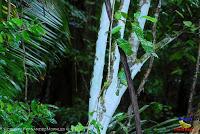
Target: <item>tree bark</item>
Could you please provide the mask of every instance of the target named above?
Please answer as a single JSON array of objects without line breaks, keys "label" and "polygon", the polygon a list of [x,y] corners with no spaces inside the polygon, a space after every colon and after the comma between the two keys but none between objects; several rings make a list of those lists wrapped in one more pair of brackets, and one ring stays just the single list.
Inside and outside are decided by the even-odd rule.
[{"label": "tree bark", "polygon": [[[96,44],[96,50],[94,66],[92,79],[91,80],[90,96],[89,105],[89,111],[93,111],[95,108],[95,106],[98,101],[98,96],[100,92],[102,83],[103,76],[103,72],[105,61],[105,55],[107,43],[107,39],[108,35],[109,27],[110,22],[107,13],[105,3],[103,3],[102,12],[100,22],[100,29],[98,33],[98,38]],[[110,3],[113,3],[114,0],[111,0]]]},{"label": "tree bark", "polygon": [[[93,119],[98,121],[103,127],[103,131],[102,129],[101,134],[105,134],[112,117],[120,102],[121,98],[125,91],[126,91],[127,87],[122,84],[120,84],[120,80],[118,79],[118,75],[120,60],[120,56],[119,52],[118,47],[115,47],[113,69],[113,71],[111,83],[108,88],[104,91],[103,96],[103,101],[98,100],[98,96],[101,88],[103,71],[100,73],[98,72],[101,72],[100,69],[94,69],[93,77],[91,83],[91,90],[90,95],[91,95],[89,108],[90,112],[94,112],[92,117],[89,117],[91,122]],[[135,78],[134,77],[140,70],[142,66],[146,61],[149,57],[148,55],[145,55],[142,61],[135,64],[131,66],[130,71],[131,69],[131,78]],[[148,0],[146,2],[142,0],[140,1],[144,2],[141,6],[141,15],[143,16],[147,15],[150,5],[150,1]],[[129,8],[130,0],[124,0],[121,7],[121,11],[127,13]],[[120,29],[121,38],[123,38],[125,26],[124,20],[120,20],[118,24],[120,26],[122,26],[121,31]],[[101,19],[101,24],[102,26],[103,21],[107,23],[108,26],[110,23],[108,16]],[[104,64],[104,59],[106,58],[103,58],[103,62],[99,62],[98,60],[95,59],[95,63],[98,61],[98,65],[96,64],[94,65],[98,67],[101,66],[101,68]],[[144,22],[145,24],[146,19],[142,18],[139,22],[141,27],[144,27]],[[98,56],[96,52],[96,57],[100,56],[101,60],[104,55],[104,53],[105,49],[100,49],[103,54],[99,55]],[[106,11],[105,4],[102,11],[102,15],[104,16]],[[104,42],[100,44],[96,44],[101,46],[104,45]],[[115,94],[119,91],[119,95]],[[100,51],[97,48],[96,49],[96,51]],[[97,73],[94,72],[96,71]]]}]

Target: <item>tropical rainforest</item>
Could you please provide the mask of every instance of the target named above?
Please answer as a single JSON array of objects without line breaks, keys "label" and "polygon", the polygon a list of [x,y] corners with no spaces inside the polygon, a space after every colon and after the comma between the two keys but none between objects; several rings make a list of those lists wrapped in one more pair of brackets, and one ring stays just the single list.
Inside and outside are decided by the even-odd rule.
[{"label": "tropical rainforest", "polygon": [[0,0],[0,134],[166,134],[181,133],[200,134],[200,129],[200,51],[200,0],[195,0]]}]

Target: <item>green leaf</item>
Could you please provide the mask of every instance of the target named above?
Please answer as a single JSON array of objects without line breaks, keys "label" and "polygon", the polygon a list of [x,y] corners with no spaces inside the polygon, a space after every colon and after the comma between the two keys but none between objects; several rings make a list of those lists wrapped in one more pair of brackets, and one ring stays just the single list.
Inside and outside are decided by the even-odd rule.
[{"label": "green leaf", "polygon": [[146,51],[144,52],[151,53],[152,53],[154,49],[153,47],[153,43],[149,41],[144,38],[144,34],[142,29],[139,25],[139,24],[135,22],[133,23],[132,24],[133,33],[134,31],[140,41],[144,50]]},{"label": "green leaf", "polygon": [[114,16],[114,17],[116,20],[120,20],[122,16],[121,12],[119,11],[117,11]]},{"label": "green leaf", "polygon": [[0,58],[0,65],[7,65],[5,60],[1,60]]},{"label": "green leaf", "polygon": [[19,27],[21,27],[23,24],[23,20],[18,18],[15,18],[11,19],[11,21],[12,22],[18,26]]},{"label": "green leaf", "polygon": [[95,120],[93,120],[89,123],[94,126],[97,131],[98,134],[100,134],[102,128],[103,128],[101,124],[97,121]]},{"label": "green leaf", "polygon": [[192,24],[191,29],[189,29],[193,32],[194,32],[200,28],[196,27],[194,27],[196,26]]},{"label": "green leaf", "polygon": [[149,53],[153,53],[154,49],[153,47],[153,43],[149,41],[146,40],[146,39],[139,37],[139,39],[141,42],[142,46],[145,51],[145,52]]},{"label": "green leaf", "polygon": [[121,30],[122,26],[117,26],[112,29],[112,34],[116,34],[117,33]]},{"label": "green leaf", "polygon": [[121,113],[117,113],[113,118],[113,119],[118,121],[119,122],[124,121],[122,120],[126,119],[126,117],[125,113],[119,112]]},{"label": "green leaf", "polygon": [[10,114],[13,110],[13,109],[12,105],[8,104],[7,107],[8,114],[9,112]]},{"label": "green leaf", "polygon": [[180,15],[183,19],[184,18],[183,14],[176,10],[175,10],[179,16]]},{"label": "green leaf", "polygon": [[120,78],[120,83],[121,83],[126,86],[127,86],[127,82],[126,77],[124,70],[125,69],[121,69],[118,74],[119,80]]},{"label": "green leaf", "polygon": [[178,67],[179,68],[177,68],[172,72],[170,73],[173,75],[179,75],[179,76],[183,74],[183,70],[182,69]]},{"label": "green leaf", "polygon": [[3,43],[3,37],[1,33],[0,36],[0,43]]},{"label": "green leaf", "polygon": [[40,36],[39,37],[45,34],[46,32],[42,26],[37,24],[37,25],[32,26],[32,27],[28,30],[36,36]]},{"label": "green leaf", "polygon": [[142,16],[142,18],[144,18],[154,23],[158,22],[157,21],[157,19],[150,16]]},{"label": "green leaf", "polygon": [[71,127],[71,131],[74,132],[81,133],[79,132],[84,132],[85,128],[81,123],[79,123],[75,126],[72,125]]},{"label": "green leaf", "polygon": [[53,124],[57,124],[57,121],[56,120],[52,118],[53,119],[49,119],[49,122]]},{"label": "green leaf", "polygon": [[134,31],[138,37],[145,38],[142,36],[144,36],[142,28],[140,27],[138,23],[135,22],[133,23],[132,24],[133,33]]},{"label": "green leaf", "polygon": [[30,37],[28,32],[27,31],[23,31],[22,33],[22,37],[25,41],[29,42],[30,41]]},{"label": "green leaf", "polygon": [[194,63],[196,62],[196,58],[192,55],[188,53],[185,54],[185,55],[188,60]]},{"label": "green leaf", "polygon": [[124,18],[128,18],[128,14],[124,12],[121,12],[121,14]]},{"label": "green leaf", "polygon": [[39,33],[41,34],[39,35],[45,35],[46,31],[44,29],[41,25],[37,25],[36,29],[38,32]]},{"label": "green leaf", "polygon": [[192,22],[190,21],[183,21],[183,24],[187,27],[191,27],[192,26]]},{"label": "green leaf", "polygon": [[141,12],[138,12],[134,13],[134,18],[137,19],[140,17]]},{"label": "green leaf", "polygon": [[124,51],[126,55],[130,56],[133,52],[132,51],[131,46],[129,42],[123,39],[117,39],[118,46]]}]

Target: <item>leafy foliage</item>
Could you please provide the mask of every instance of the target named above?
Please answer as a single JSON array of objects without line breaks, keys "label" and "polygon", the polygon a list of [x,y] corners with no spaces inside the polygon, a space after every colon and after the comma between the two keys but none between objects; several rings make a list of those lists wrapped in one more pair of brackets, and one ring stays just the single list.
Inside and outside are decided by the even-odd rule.
[{"label": "leafy foliage", "polygon": [[[143,105],[145,106],[141,107],[139,111],[142,116],[142,120],[141,121],[143,130],[145,134],[156,133],[160,134],[162,133],[166,133],[170,132],[179,125],[178,120],[178,118],[169,117],[169,118],[164,121],[160,122],[155,121],[157,120],[152,120],[152,113],[154,113],[156,115],[163,114],[162,111],[162,110],[166,108],[166,106],[156,102],[153,102],[148,105]],[[134,115],[127,114],[125,113],[117,113],[112,119],[112,121],[109,127],[109,132],[122,133],[127,133],[125,134],[131,133],[135,133],[135,125],[133,119]],[[146,117],[142,115],[144,115],[149,114],[147,119]],[[150,113],[149,111],[150,109]],[[154,111],[151,111],[152,110]]]},{"label": "leafy foliage", "polygon": [[[43,62],[29,54],[30,53],[24,53],[21,43],[23,39],[26,43],[30,41],[30,36],[36,36],[34,37],[39,38],[44,34],[43,29],[41,25],[37,23],[31,25],[28,21],[22,19],[14,18],[6,22],[2,22],[0,25],[1,34],[1,38],[2,40],[0,45],[1,53],[1,62],[0,66],[1,70],[0,89],[1,95],[5,95],[12,96],[16,93],[16,91],[22,90],[21,89],[19,84],[22,84],[24,80],[24,76],[23,59],[24,55],[26,55],[27,59],[25,62],[27,66],[34,67],[40,69],[44,68],[45,66]],[[40,31],[38,31],[36,35],[35,33],[35,29],[40,29]],[[26,28],[22,29],[22,26]]]},{"label": "leafy foliage", "polygon": [[[26,8],[23,14],[23,18],[19,18],[19,16],[12,15],[17,11],[16,6],[12,3],[12,8],[11,19],[7,20],[1,17],[0,28],[0,95],[1,93],[0,102],[0,123],[1,133],[22,133],[25,131],[28,133],[35,133],[34,130],[35,127],[48,127],[49,124],[56,124],[57,122],[54,118],[54,114],[51,110],[57,107],[49,105],[42,104],[36,101],[32,101],[30,104],[12,100],[8,97],[20,97],[21,89],[24,88],[25,76],[27,76],[31,80],[36,79],[40,76],[43,75],[46,68],[46,64],[50,64],[53,65],[58,62],[60,56],[66,54],[67,46],[70,42],[69,41],[69,31],[66,19],[62,19],[60,12],[54,8],[52,8],[56,6],[49,3],[48,12],[46,7],[44,9],[44,5],[36,1],[30,1],[30,7]],[[41,14],[40,9],[47,13],[48,14]],[[8,128],[14,128],[12,129],[6,129]]]},{"label": "leafy foliage", "polygon": [[133,53],[132,52],[131,46],[129,42],[123,39],[117,39],[117,42],[119,46],[125,53],[126,54],[129,56]]},{"label": "leafy foliage", "polygon": [[[26,131],[28,133],[35,133],[35,132],[34,128],[39,124],[40,127],[45,126],[43,127],[47,127],[49,124],[55,124],[57,123],[55,119],[54,118],[54,113],[49,109],[53,110],[54,108],[54,111],[56,107],[50,105],[42,104],[34,100],[29,104],[27,103],[15,101],[12,100],[7,97],[1,96],[0,99],[0,124],[1,122],[0,128],[0,132],[3,133],[22,133]],[[12,128],[13,129],[8,129],[8,128]]]},{"label": "leafy foliage", "polygon": [[[14,18],[10,20],[1,22],[0,27],[1,31],[0,36],[0,52],[1,56],[0,63],[0,68],[1,72],[0,77],[0,93],[3,95],[12,96],[16,96],[19,91],[24,87],[25,75],[29,77],[29,79],[34,80],[38,78],[38,76],[44,75],[44,72],[46,68],[46,64],[50,64],[53,65],[59,61],[59,57],[67,52],[67,46],[69,43],[69,31],[66,19],[63,19],[62,16],[58,10],[59,9],[55,10],[51,7],[57,7],[48,2],[48,12],[46,7],[44,9],[44,5],[36,1],[33,1],[29,4],[32,6],[24,10],[24,19]],[[26,74],[24,68],[24,62],[27,69]],[[41,9],[43,12],[41,15]]]}]

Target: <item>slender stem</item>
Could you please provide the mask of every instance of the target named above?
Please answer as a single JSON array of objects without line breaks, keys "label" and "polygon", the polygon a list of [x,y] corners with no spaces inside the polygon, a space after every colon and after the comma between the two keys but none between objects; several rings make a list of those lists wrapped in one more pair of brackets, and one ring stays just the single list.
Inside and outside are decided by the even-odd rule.
[{"label": "slender stem", "polygon": [[[153,66],[154,61],[154,57],[152,56],[151,56],[149,64],[148,69],[147,69],[143,79],[139,86],[138,91],[137,89],[138,93],[139,96],[140,92],[144,90],[144,87],[147,80],[149,76]],[[157,23],[154,23],[152,28],[153,38],[153,44],[157,43],[156,42],[156,31]],[[156,10],[155,15],[154,15],[157,20],[158,20],[159,15],[161,7],[161,0],[159,0]]]},{"label": "slender stem", "polygon": [[112,19],[111,15],[112,13],[112,9],[111,5],[110,0],[105,0],[106,12],[107,10],[108,17],[111,22],[111,17]]},{"label": "slender stem", "polygon": [[139,109],[137,95],[136,95],[134,87],[132,77],[131,79],[131,74],[130,69],[128,65],[127,58],[123,50],[122,51],[120,47],[119,50],[121,61],[123,65],[123,67],[125,71],[126,78],[128,83],[128,87],[131,100],[131,105],[132,105],[135,116],[136,132],[138,134],[142,134],[141,124],[140,119]]},{"label": "slender stem", "polygon": [[107,79],[110,80],[111,74],[111,62],[112,48],[112,34],[113,20],[114,12],[115,2],[114,0],[112,7],[112,12],[110,24],[110,30],[109,28],[110,33],[109,40],[109,47],[108,62],[108,72]]},{"label": "slender stem", "polygon": [[[190,94],[188,104],[188,110],[187,114],[190,115],[192,111],[192,105],[193,97],[195,93],[195,90],[197,82],[199,70],[200,62],[200,42],[199,40],[198,53],[197,59],[195,72],[193,77],[193,81],[192,85],[190,89]],[[199,21],[199,26],[200,24],[200,19]]]}]

